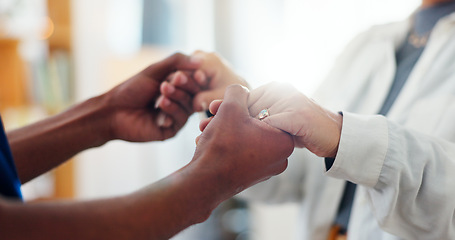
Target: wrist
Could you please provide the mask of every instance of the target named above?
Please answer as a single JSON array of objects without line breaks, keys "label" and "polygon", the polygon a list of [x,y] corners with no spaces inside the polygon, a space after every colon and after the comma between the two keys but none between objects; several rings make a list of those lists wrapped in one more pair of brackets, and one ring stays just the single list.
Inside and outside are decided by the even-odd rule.
[{"label": "wrist", "polygon": [[[109,99],[107,95],[103,94],[89,99],[76,106],[73,110],[67,111],[74,115],[76,121],[80,122],[88,136],[87,140],[91,145],[87,147],[96,147],[100,146],[113,139],[113,136],[111,128],[111,124],[113,112],[113,109],[109,103]],[[76,111],[75,113],[72,111]]]},{"label": "wrist", "polygon": [[[207,198],[210,202],[205,203],[213,206],[213,208],[223,201],[228,199],[243,190],[244,188],[242,180],[242,176],[234,176],[239,173],[233,168],[237,167],[233,164],[229,164],[235,161],[234,159],[230,159],[226,156],[232,155],[232,152],[226,151],[226,147],[221,144],[211,144],[211,146],[201,151],[196,150],[196,152],[191,162],[185,167],[187,171],[188,175],[192,175],[202,189],[207,193],[208,193]],[[222,159],[224,161],[218,161]]]},{"label": "wrist", "polygon": [[203,168],[196,166],[192,162],[176,172],[138,192],[126,197],[130,202],[133,209],[130,208],[126,215],[134,214],[134,226],[140,229],[145,229],[146,235],[154,239],[168,239],[182,230],[192,225],[206,221],[214,210],[222,200],[216,190],[216,177],[212,171],[205,171]]},{"label": "wrist", "polygon": [[219,183],[220,177],[211,169],[204,166],[197,166],[198,163],[189,162],[190,163],[171,175],[164,180],[170,184],[164,184],[164,186],[173,186],[172,194],[179,208],[178,212],[185,214],[189,224],[200,223],[206,221],[209,217],[214,209],[223,201],[227,199],[223,190],[223,185]]},{"label": "wrist", "polygon": [[[221,171],[217,171],[217,168],[213,166],[209,166],[203,157],[198,159],[198,161],[194,161],[194,159],[187,165],[181,169],[183,173],[182,176],[182,180],[190,187],[187,189],[193,189],[189,192],[197,192],[198,197],[198,201],[202,207],[203,206],[207,208],[205,212],[210,212],[218,206],[222,202],[232,196],[234,194],[229,194],[234,191],[227,188],[226,179],[224,176],[225,174]],[[208,217],[209,215],[205,216]]]},{"label": "wrist", "polygon": [[106,117],[104,105],[102,98],[97,97],[88,100],[74,106],[64,112],[27,126],[8,132],[8,137],[11,148],[21,180],[24,183],[45,172],[57,166],[81,151],[94,147],[102,145],[109,140],[109,136],[105,121]]}]

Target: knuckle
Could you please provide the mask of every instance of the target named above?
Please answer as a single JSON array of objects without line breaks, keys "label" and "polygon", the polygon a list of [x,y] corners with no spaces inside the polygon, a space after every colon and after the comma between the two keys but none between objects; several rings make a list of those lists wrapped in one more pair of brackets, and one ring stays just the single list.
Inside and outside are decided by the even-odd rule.
[{"label": "knuckle", "polygon": [[221,58],[220,55],[215,52],[208,52],[207,54],[207,58],[211,61],[221,62]]},{"label": "knuckle", "polygon": [[295,93],[296,91],[293,85],[289,83],[281,83],[279,87],[282,90],[280,91],[284,91],[288,93]]},{"label": "knuckle", "polygon": [[230,96],[232,100],[233,99],[232,97],[236,98],[240,98],[244,96],[244,95],[250,93],[248,92],[250,91],[241,85],[237,84],[233,84],[226,87],[224,96]]},{"label": "knuckle", "polygon": [[248,92],[248,90],[243,86],[239,84],[233,84],[226,87],[226,92],[230,92],[241,93]]},{"label": "knuckle", "polygon": [[182,53],[177,51],[178,52],[173,53],[171,56],[171,58],[177,60],[175,59],[180,59],[186,56]]},{"label": "knuckle", "polygon": [[195,50],[192,54],[193,55],[199,54],[203,54],[204,52],[203,51],[198,49],[199,50]]}]

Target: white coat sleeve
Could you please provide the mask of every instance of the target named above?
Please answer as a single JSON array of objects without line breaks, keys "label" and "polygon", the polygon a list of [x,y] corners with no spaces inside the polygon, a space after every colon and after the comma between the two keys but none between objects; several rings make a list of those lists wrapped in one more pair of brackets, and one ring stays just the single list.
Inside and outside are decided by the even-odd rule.
[{"label": "white coat sleeve", "polygon": [[367,187],[370,201],[375,215],[381,227],[386,231],[405,239],[455,239],[455,144],[451,142],[406,129],[392,122],[381,116],[366,116],[344,113],[343,125],[339,148],[334,164],[326,174],[330,176],[348,180]]}]

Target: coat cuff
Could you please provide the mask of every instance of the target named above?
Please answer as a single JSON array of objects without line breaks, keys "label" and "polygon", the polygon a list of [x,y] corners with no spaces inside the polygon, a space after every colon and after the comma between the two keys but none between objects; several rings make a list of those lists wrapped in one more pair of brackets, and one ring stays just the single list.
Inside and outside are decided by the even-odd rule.
[{"label": "coat cuff", "polygon": [[349,113],[344,112],[341,136],[338,151],[333,166],[325,173],[329,176],[347,180],[357,184],[364,185],[370,187],[374,187],[378,181],[384,162],[388,147],[388,124],[386,118],[380,115],[367,116]]}]

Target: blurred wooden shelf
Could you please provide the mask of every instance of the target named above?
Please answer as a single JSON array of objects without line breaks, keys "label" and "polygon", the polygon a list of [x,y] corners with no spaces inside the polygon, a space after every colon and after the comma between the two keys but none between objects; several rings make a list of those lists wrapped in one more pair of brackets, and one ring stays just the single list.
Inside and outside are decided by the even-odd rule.
[{"label": "blurred wooden shelf", "polygon": [[[54,51],[65,51],[70,55],[72,51],[72,45],[71,40],[72,36],[71,23],[71,0],[47,0],[48,11],[48,15],[52,23],[53,31],[48,39],[49,49],[51,53]],[[55,187],[54,198],[75,198],[74,160],[69,160],[54,170],[55,182]]]},{"label": "blurred wooden shelf", "polygon": [[[31,82],[28,77],[26,66],[19,53],[19,49],[20,39],[1,38],[0,34],[0,113],[4,113],[8,109],[23,109],[31,106],[33,103],[30,96],[29,82]],[[50,55],[55,51],[63,51],[71,55],[71,0],[47,0],[48,12],[50,21],[48,41]],[[70,160],[59,167],[52,172],[54,179],[54,192],[52,196],[43,197],[47,199],[66,198],[72,198],[75,196],[74,165],[74,161]]]},{"label": "blurred wooden shelf", "polygon": [[26,105],[27,101],[25,83],[26,82],[25,75],[25,68],[24,63],[21,58],[18,51],[19,40],[16,39],[0,38],[0,108],[0,112],[3,112],[6,108],[11,107],[21,107]]},{"label": "blurred wooden shelf", "polygon": [[71,24],[71,0],[47,0],[48,12],[49,17],[52,22],[53,26],[53,31],[52,35],[48,39],[50,51],[59,50],[66,50],[71,53],[71,39],[72,35]]}]

